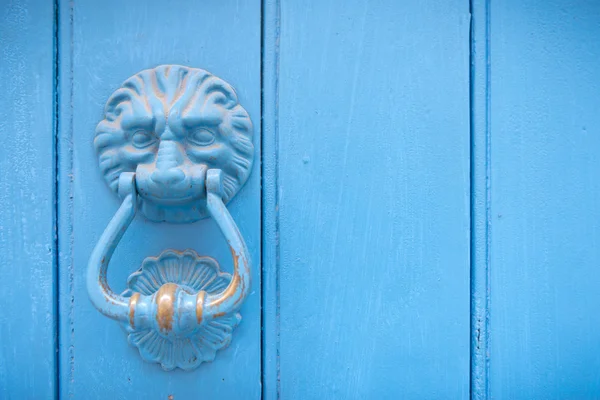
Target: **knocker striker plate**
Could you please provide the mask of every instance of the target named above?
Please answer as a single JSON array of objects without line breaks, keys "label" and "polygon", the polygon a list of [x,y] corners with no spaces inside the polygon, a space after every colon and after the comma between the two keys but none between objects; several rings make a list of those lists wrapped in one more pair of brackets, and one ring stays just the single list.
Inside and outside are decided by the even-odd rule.
[{"label": "knocker striker plate", "polygon": [[[166,65],[143,71],[130,78],[110,96],[105,109],[105,117],[97,126],[94,144],[98,153],[100,168],[108,184],[123,200],[121,205],[101,236],[90,258],[87,274],[87,288],[92,303],[103,314],[120,322],[127,330],[129,343],[138,348],[143,360],[160,363],[165,371],[176,368],[193,369],[203,362],[214,360],[216,351],[230,344],[233,330],[242,319],[238,311],[250,290],[250,257],[242,236],[225,205],[247,180],[252,165],[253,153],[251,121],[230,85],[206,71],[175,65]],[[146,257],[140,269],[129,277],[127,290],[120,295],[113,292],[107,282],[107,270],[112,254],[138,210],[150,220],[158,222],[187,223],[209,216],[215,220],[230,247],[233,260],[233,274],[222,273],[215,259],[200,256],[193,250],[178,251],[170,249],[164,251],[157,257]]]}]

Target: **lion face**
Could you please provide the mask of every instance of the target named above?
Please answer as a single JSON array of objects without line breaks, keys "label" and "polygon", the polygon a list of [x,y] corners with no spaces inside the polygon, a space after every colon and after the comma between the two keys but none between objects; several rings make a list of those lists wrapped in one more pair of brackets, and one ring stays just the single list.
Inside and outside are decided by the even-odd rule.
[{"label": "lion face", "polygon": [[249,174],[253,159],[252,124],[246,111],[238,102],[237,95],[231,86],[224,81],[204,70],[172,65],[168,65],[142,71],[128,79],[110,97],[105,108],[105,118],[97,126],[94,144],[98,154],[101,171],[112,190],[117,192],[119,175],[124,172],[135,172],[137,189],[140,196],[140,209],[151,221],[190,222],[206,217],[205,198],[205,178],[207,169],[221,169],[223,173],[224,201],[228,202],[245,182]]}]

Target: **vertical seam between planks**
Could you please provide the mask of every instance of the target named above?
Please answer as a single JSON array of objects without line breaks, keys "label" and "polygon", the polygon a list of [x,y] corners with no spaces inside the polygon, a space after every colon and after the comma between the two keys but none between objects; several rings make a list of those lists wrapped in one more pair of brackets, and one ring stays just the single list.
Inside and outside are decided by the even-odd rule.
[{"label": "vertical seam between planks", "polygon": [[57,226],[58,238],[57,269],[60,292],[58,294],[58,310],[60,317],[58,329],[60,333],[58,345],[59,371],[60,386],[58,398],[73,398],[72,385],[74,377],[74,322],[73,317],[74,295],[74,276],[73,253],[74,236],[73,227],[73,93],[73,53],[74,49],[73,36],[74,12],[74,0],[55,0],[58,16],[57,41],[59,45],[59,51],[57,55],[57,170],[57,220],[61,221]]},{"label": "vertical seam between planks", "polygon": [[59,135],[58,120],[60,103],[59,102],[59,32],[59,0],[53,0],[53,69],[52,73],[53,81],[53,125],[52,129],[53,135],[53,187],[52,191],[53,207],[52,211],[53,227],[52,259],[53,303],[53,345],[54,393],[54,398],[58,400],[60,391],[60,355],[59,351],[60,339],[60,329],[59,296],[60,292],[59,271],[59,259],[58,255],[59,243],[58,193],[59,191],[58,182],[59,170]]},{"label": "vertical seam between planks", "polygon": [[263,275],[262,271],[264,248],[263,231],[264,233],[264,214],[263,209],[264,203],[263,199],[264,195],[263,175],[264,155],[263,125],[264,95],[264,86],[263,81],[264,67],[263,63],[264,45],[264,0],[260,1],[260,78],[260,136],[261,162],[260,173],[260,178],[261,182],[260,189],[260,199],[259,203],[260,213],[260,244],[261,270],[260,278],[261,282],[260,311],[259,324],[260,322],[260,361],[259,370],[260,368],[261,399],[264,398],[264,366],[265,362],[264,347],[264,302]]},{"label": "vertical seam between planks", "polygon": [[[260,195],[260,219],[261,223],[260,244],[261,268],[263,264],[264,250],[264,242],[263,238],[264,228],[264,214],[263,210],[264,204],[264,185],[261,183],[264,178],[264,137],[264,125],[263,121],[264,103],[264,61],[263,57],[264,53],[264,42],[265,38],[264,31],[264,27],[265,23],[264,18],[264,0],[261,0],[260,7],[260,83],[261,95],[260,100],[260,137],[261,159],[261,168],[260,172],[261,176]],[[264,390],[265,386],[264,381],[265,360],[264,347],[265,338],[264,327],[264,305],[265,301],[262,268],[261,269],[261,299],[260,322],[261,329],[260,348],[260,365],[261,387],[261,398],[264,398]]]},{"label": "vertical seam between planks", "polygon": [[276,360],[277,382],[276,380],[277,399],[281,397],[280,376],[280,238],[279,199],[279,107],[279,82],[280,60],[279,56],[280,24],[280,1],[276,0],[275,4],[276,10],[275,55],[275,73],[274,104],[275,108],[274,113],[274,131],[275,135],[274,139],[275,149],[275,189],[274,193],[275,197],[275,223],[276,245],[276,343],[276,347],[277,355]]},{"label": "vertical seam between planks", "polygon": [[486,399],[490,397],[489,388],[490,348],[490,320],[491,298],[491,193],[491,110],[490,106],[491,102],[491,67],[490,50],[491,46],[490,39],[491,34],[490,27],[491,20],[490,9],[490,0],[485,0],[485,111],[486,163],[486,218],[485,231],[486,253],[486,264],[485,268],[486,282],[485,303],[486,301],[485,316],[486,337],[485,356],[485,372],[486,376],[485,395]]},{"label": "vertical seam between planks", "polygon": [[279,115],[278,111],[279,97],[279,49],[280,27],[280,0],[261,0],[261,7],[261,158],[261,182],[262,235],[261,239],[262,269],[261,334],[262,349],[261,354],[261,380],[262,384],[261,395],[263,399],[280,399],[280,360],[279,356],[280,326],[280,273],[279,269],[280,259],[279,234]]},{"label": "vertical seam between planks", "polygon": [[74,309],[75,299],[74,276],[74,252],[73,254],[74,240],[73,213],[74,212],[73,201],[73,144],[74,122],[73,118],[74,114],[74,104],[73,100],[74,86],[74,72],[73,68],[74,52],[74,0],[69,0],[69,7],[70,16],[69,25],[69,36],[70,40],[69,57],[69,120],[68,135],[70,147],[69,148],[69,177],[68,181],[69,189],[69,204],[68,208],[69,212],[69,235],[70,239],[69,244],[69,262],[68,266],[69,288],[69,295],[70,299],[69,306],[69,322],[70,334],[69,357],[69,395],[71,398],[74,396],[72,384],[74,380],[74,371],[75,367],[74,348],[75,335],[74,328]]},{"label": "vertical seam between planks", "polygon": [[490,318],[490,280],[491,260],[490,256],[491,234],[491,177],[490,74],[490,0],[470,0],[471,25],[470,36],[470,84],[471,186],[471,364],[470,368],[471,398],[477,400],[489,399],[489,375],[490,361],[489,356],[490,336],[489,332]]}]

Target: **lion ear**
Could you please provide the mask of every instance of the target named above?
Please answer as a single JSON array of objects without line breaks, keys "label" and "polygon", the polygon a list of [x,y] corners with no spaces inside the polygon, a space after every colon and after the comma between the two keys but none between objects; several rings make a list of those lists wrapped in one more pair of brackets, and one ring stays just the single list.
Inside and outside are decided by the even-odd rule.
[{"label": "lion ear", "polygon": [[112,122],[105,119],[98,123],[95,133],[94,144],[97,152],[100,153],[105,149],[114,147],[122,145],[124,141],[124,133],[116,122]]},{"label": "lion ear", "polygon": [[117,116],[121,114],[123,107],[124,102],[131,102],[133,96],[132,95],[131,90],[124,88],[118,88],[110,97],[106,104],[105,109],[105,114],[106,118],[110,120],[114,120]]},{"label": "lion ear", "polygon": [[237,95],[233,87],[221,79],[215,76],[211,76],[211,77],[203,81],[199,87],[200,98],[205,98],[204,104],[204,108],[209,108],[215,105],[229,109],[231,109],[238,105],[238,100]]},{"label": "lion ear", "polygon": [[236,106],[231,114],[231,123],[233,128],[239,130],[243,131],[244,133],[250,137],[252,137],[252,123],[250,119],[249,115],[245,109],[238,104]]},{"label": "lion ear", "polygon": [[132,89],[128,87],[121,87],[114,92],[106,103],[105,110],[105,117],[110,121],[115,119],[127,109],[139,111],[145,109],[145,105],[139,95]]}]

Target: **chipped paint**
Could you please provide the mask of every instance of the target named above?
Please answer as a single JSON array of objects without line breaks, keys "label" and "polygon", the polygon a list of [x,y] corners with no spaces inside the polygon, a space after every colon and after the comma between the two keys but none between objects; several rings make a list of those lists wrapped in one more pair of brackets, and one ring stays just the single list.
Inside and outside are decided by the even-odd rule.
[{"label": "chipped paint", "polygon": [[202,291],[197,294],[196,299],[196,321],[198,325],[201,325],[203,321],[203,313],[204,303],[206,296],[206,291]]},{"label": "chipped paint", "polygon": [[131,297],[129,301],[129,324],[132,329],[135,329],[135,323],[134,325],[135,316],[135,312],[137,304],[138,301],[140,297],[140,293],[134,293]]},{"label": "chipped paint", "polygon": [[171,331],[173,327],[173,320],[175,309],[176,293],[178,289],[178,285],[171,283],[167,283],[162,286],[155,295],[155,300],[157,305],[156,318],[158,326],[161,331],[166,333]]}]

